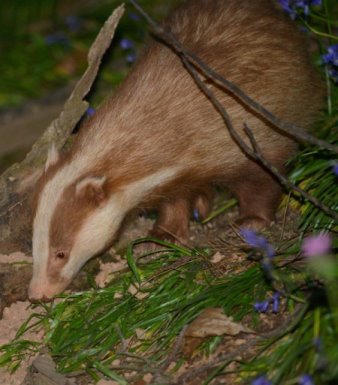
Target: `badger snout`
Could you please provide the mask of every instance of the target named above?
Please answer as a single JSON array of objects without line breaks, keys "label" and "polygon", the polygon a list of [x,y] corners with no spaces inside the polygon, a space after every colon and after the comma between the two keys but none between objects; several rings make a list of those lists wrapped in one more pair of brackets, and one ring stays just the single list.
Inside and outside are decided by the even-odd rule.
[{"label": "badger snout", "polygon": [[44,279],[38,280],[33,278],[30,283],[28,290],[28,298],[30,302],[35,303],[40,301],[45,302],[50,302],[53,298],[55,296],[63,291],[66,287],[68,283],[66,285],[64,282],[54,283],[50,283]]}]

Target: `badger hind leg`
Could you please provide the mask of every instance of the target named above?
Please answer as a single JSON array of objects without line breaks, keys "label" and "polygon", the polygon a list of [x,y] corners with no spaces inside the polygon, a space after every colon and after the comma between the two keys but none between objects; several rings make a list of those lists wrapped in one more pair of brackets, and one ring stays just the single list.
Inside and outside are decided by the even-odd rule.
[{"label": "badger hind leg", "polygon": [[[273,176],[266,171],[260,166],[250,161],[245,170],[237,180],[232,184],[231,189],[234,194],[237,198],[239,202],[239,216],[235,223],[242,228],[248,228],[257,231],[269,226],[275,219],[275,213],[281,200],[282,192],[282,186],[275,180]],[[277,167],[282,174],[283,171],[283,166]]]}]

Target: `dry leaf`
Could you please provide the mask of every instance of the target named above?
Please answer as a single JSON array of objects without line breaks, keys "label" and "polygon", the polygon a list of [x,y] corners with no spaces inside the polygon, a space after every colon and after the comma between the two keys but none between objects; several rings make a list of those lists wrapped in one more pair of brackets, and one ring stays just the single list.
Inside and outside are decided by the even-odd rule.
[{"label": "dry leaf", "polygon": [[216,264],[225,258],[225,256],[219,252],[217,252],[211,257],[210,261],[211,263]]},{"label": "dry leaf", "polygon": [[101,288],[105,287],[108,282],[113,278],[113,273],[115,273],[123,269],[127,266],[127,261],[120,258],[115,262],[104,263],[100,262],[100,270],[98,274],[96,275],[95,280],[96,284]]},{"label": "dry leaf", "polygon": [[241,332],[252,333],[253,331],[239,323],[234,322],[232,318],[227,316],[223,313],[223,309],[219,308],[206,308],[188,327],[185,334],[186,337],[203,338],[211,336],[231,335],[232,336],[238,335]]},{"label": "dry leaf", "polygon": [[128,289],[128,292],[133,295],[138,299],[141,300],[145,298],[149,295],[149,293],[145,293],[140,291],[135,286],[131,284]]}]

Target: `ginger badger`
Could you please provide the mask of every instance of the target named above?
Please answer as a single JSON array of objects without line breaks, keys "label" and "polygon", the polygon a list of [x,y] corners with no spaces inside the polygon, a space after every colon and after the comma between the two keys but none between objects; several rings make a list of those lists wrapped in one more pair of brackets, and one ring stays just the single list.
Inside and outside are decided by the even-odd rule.
[{"label": "ginger badger", "polygon": [[[214,185],[224,185],[239,200],[239,217],[237,222],[240,226],[260,229],[270,224],[281,197],[281,187],[266,171],[244,154],[230,136],[220,115],[183,66],[182,61],[169,47],[152,39],[124,82],[113,96],[104,102],[93,117],[85,122],[68,153],[61,155],[53,148],[49,152],[44,174],[40,180],[33,222],[33,275],[29,288],[29,296],[31,300],[49,299],[67,287],[84,263],[110,246],[126,215],[135,208],[144,206],[157,208],[158,217],[150,234],[166,239],[172,235],[186,241],[189,235],[189,218],[192,210],[198,209],[201,217],[207,215]],[[272,0],[188,0],[171,13],[164,23],[187,50],[197,55],[211,68],[240,87],[252,98],[283,120],[306,129],[314,122],[324,103],[322,82],[311,65],[303,36]],[[283,174],[285,162],[296,149],[294,141],[280,132],[229,93],[219,89],[210,80],[208,83],[231,117],[234,127],[247,142],[242,125],[248,123],[265,158]]]}]

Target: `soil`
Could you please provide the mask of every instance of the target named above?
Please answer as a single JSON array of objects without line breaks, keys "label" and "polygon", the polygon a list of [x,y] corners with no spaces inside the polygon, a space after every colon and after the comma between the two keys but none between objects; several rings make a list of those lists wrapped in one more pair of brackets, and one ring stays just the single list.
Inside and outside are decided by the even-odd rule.
[{"label": "soil", "polygon": [[[8,256],[0,255],[0,266],[1,286],[0,303],[4,309],[2,319],[0,323],[0,345],[11,340],[22,323],[33,311],[26,299],[26,292],[31,273],[32,262],[30,257],[18,252]],[[191,236],[190,240],[192,245],[206,245],[214,250],[213,256],[210,261],[215,274],[222,275],[241,271],[247,268],[246,252],[242,248],[244,244],[239,237],[236,229],[229,224],[236,215],[236,210],[234,209],[225,214],[221,215],[206,225],[202,225],[195,222],[191,222]],[[125,269],[127,265],[125,259],[116,253],[116,249],[123,250],[129,241],[146,234],[153,224],[153,220],[145,217],[137,217],[132,219],[124,231],[118,244],[110,250],[111,257],[110,261],[97,259],[93,260],[86,268],[87,271],[98,272],[96,279],[97,284],[101,287],[108,281],[110,272]],[[251,357],[255,350],[255,346],[250,346],[250,341],[255,335],[241,333],[237,336],[225,336],[222,342],[213,354],[207,359],[196,354],[178,371],[177,376],[208,363],[211,359],[225,353],[239,352],[241,344],[245,347],[244,351],[238,354],[241,358]],[[273,244],[278,244],[281,238],[291,239],[296,232],[296,214],[289,212],[287,218],[282,211],[278,215],[278,222],[264,233]],[[12,375],[0,368],[0,385],[22,384],[27,370],[32,362],[32,358],[23,364],[17,372]],[[282,322],[286,316],[282,314],[261,314],[261,330],[271,330]],[[133,385],[142,385],[153,384],[161,379],[151,374],[147,374],[143,379],[136,381]],[[70,290],[81,290],[87,288],[84,284],[86,273],[82,271]],[[86,376],[71,379],[75,385],[91,384],[90,378]],[[195,375],[193,379],[187,379],[186,384],[197,385],[205,377],[205,373]],[[236,379],[231,375],[217,378],[217,384],[231,383]],[[194,350],[194,340],[186,340],[189,349]],[[100,385],[113,385],[117,382],[101,380]],[[44,337],[40,335],[28,335],[29,339],[38,340]],[[250,325],[250,319],[244,319],[243,324]],[[34,381],[23,384],[38,384]],[[180,350],[184,351],[185,347],[181,346]],[[170,368],[175,364],[170,364]]]},{"label": "soil", "polygon": [[[0,172],[15,161],[20,161],[37,138],[59,113],[72,87],[67,87],[42,100],[30,102],[20,108],[0,113],[0,135],[2,139],[0,145]],[[34,311],[27,299],[27,289],[32,272],[32,259],[30,255],[23,254],[21,250],[9,255],[1,254],[5,250],[0,250],[0,345],[4,344],[12,340],[20,326]],[[213,251],[213,256],[210,260],[214,274],[221,276],[245,270],[250,263],[246,259],[245,245],[239,236],[237,229],[231,224],[238,213],[233,209],[204,225],[191,221],[190,246],[206,246]],[[152,226],[154,221],[148,217],[135,216],[130,219],[119,241],[110,251],[110,257],[99,258],[89,262],[74,281],[69,290],[74,291],[88,289],[87,274],[96,275],[96,282],[101,288],[109,281],[109,273],[128,268],[125,259],[121,257],[129,242],[141,236],[145,236]],[[38,372],[32,370],[33,355],[12,375],[0,367],[0,385],[8,385],[65,384],[88,385],[92,383],[91,379],[85,376],[68,379],[57,374],[52,366],[48,370],[49,378],[37,381]],[[182,375],[189,370],[200,367],[221,354],[240,351],[240,345],[246,349],[238,355],[244,358],[249,357],[255,350],[250,344],[253,335],[241,333],[238,335],[225,337],[214,353],[208,359],[198,355],[191,357],[186,364],[181,367],[176,376]],[[282,239],[292,238],[296,233],[297,215],[290,211],[286,215],[282,209],[277,217],[277,223],[264,233],[275,246]],[[261,315],[261,328],[270,330],[283,321],[284,315]],[[164,380],[160,378],[163,373],[152,374],[148,373],[132,384],[137,385],[153,384]],[[230,375],[217,378],[218,384],[235,382],[235,378]],[[179,350],[193,351],[196,341],[191,340],[183,346],[179,346]],[[199,374],[187,380],[186,384],[197,385],[200,381]],[[44,337],[41,333],[37,335],[33,334],[27,335],[27,339],[39,341]],[[115,381],[100,380],[99,385],[115,385]],[[26,246],[25,251],[30,250],[30,239]],[[250,319],[244,319],[244,324],[250,325]],[[219,195],[218,201],[224,200],[224,195]],[[174,364],[169,362],[168,371]]]}]

